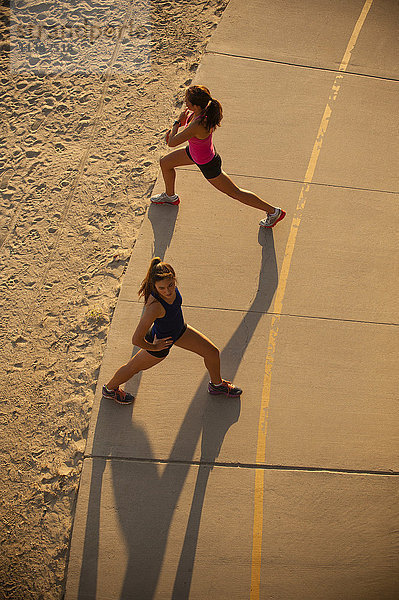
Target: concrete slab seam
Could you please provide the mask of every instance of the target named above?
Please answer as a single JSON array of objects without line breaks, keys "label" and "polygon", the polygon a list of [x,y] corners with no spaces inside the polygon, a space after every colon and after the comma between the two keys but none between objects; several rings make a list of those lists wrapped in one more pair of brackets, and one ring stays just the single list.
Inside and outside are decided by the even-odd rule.
[{"label": "concrete slab seam", "polygon": [[84,459],[94,460],[95,459],[103,460],[107,462],[123,462],[140,463],[178,465],[185,465],[228,468],[249,469],[262,469],[268,471],[282,471],[324,473],[350,475],[363,475],[391,477],[395,477],[399,476],[399,471],[389,470],[343,469],[345,468],[301,466],[289,465],[265,464],[232,462],[191,460],[192,461],[185,460],[136,457],[126,457],[103,455],[89,454],[84,456]]},{"label": "concrete slab seam", "polygon": [[[365,188],[353,186],[349,186],[311,181],[309,185],[336,189],[340,189],[364,192],[379,193],[395,195],[399,195],[399,190],[386,190],[370,188]],[[264,181],[274,181],[284,183],[303,184],[303,180],[297,180],[264,176],[243,174],[225,171],[232,179],[237,177],[250,179]],[[178,170],[187,171],[193,173],[197,173],[193,169],[182,167],[178,167]]]},{"label": "concrete slab seam", "polygon": [[[319,320],[331,322],[354,323],[364,325],[390,326],[395,327],[399,326],[399,322],[388,322],[370,321],[355,319],[322,316],[318,315],[311,315],[290,313],[267,311],[221,307],[198,305],[184,304],[184,308],[199,310],[209,310],[233,313],[252,314],[256,314],[285,317],[302,319]],[[126,299],[122,301],[132,305],[140,304],[139,300]]]},{"label": "concrete slab seam", "polygon": [[[314,70],[317,70],[325,72],[339,73],[341,69],[332,69],[332,68],[301,64],[262,58],[244,55],[240,55],[215,51],[207,51],[206,54],[213,55],[225,56],[233,58],[276,64]],[[351,71],[345,71],[345,74],[350,75],[387,81],[399,82],[399,79],[363,73],[358,73]]]}]

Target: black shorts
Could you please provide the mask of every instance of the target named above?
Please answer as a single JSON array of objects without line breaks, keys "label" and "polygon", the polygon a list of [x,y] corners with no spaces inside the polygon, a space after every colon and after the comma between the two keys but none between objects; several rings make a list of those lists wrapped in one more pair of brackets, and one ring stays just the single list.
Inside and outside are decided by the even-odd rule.
[{"label": "black shorts", "polygon": [[[175,338],[172,345],[160,351],[155,351],[145,350],[150,354],[158,358],[162,358],[167,356],[169,353],[171,348],[175,342],[176,341],[181,337],[186,330],[187,328],[187,324],[185,324],[180,332]],[[150,343],[152,343],[154,339],[155,333],[154,335],[153,329],[150,329],[145,336],[145,340]]]},{"label": "black shorts", "polygon": [[185,149],[188,156],[199,168],[205,177],[207,179],[211,179],[216,177],[221,174],[221,170],[222,160],[219,154],[217,152],[215,155],[208,163],[202,164],[195,163],[190,153],[188,145]]}]

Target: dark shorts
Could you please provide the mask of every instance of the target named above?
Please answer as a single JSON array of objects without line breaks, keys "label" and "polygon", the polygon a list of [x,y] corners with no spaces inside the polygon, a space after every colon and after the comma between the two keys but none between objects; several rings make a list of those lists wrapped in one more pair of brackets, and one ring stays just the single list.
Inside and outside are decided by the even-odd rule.
[{"label": "dark shorts", "polygon": [[219,154],[217,152],[215,155],[208,163],[202,164],[195,163],[190,153],[188,145],[185,149],[188,156],[198,167],[204,175],[206,179],[211,179],[216,177],[221,174],[221,170],[222,160]]},{"label": "dark shorts", "polygon": [[[162,358],[167,356],[168,355],[173,344],[171,346],[160,351],[154,351],[146,350],[149,354],[158,358]],[[152,343],[154,339],[155,333],[154,335],[153,329],[150,329],[145,336],[145,340],[150,343]],[[179,339],[187,329],[187,325],[185,324],[180,332],[175,338],[173,343]]]}]

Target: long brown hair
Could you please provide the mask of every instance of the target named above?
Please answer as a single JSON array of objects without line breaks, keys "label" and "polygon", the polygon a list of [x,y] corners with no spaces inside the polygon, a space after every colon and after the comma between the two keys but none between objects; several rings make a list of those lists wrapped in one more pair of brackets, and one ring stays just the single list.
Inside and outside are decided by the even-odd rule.
[{"label": "long brown hair", "polygon": [[203,109],[198,121],[202,125],[209,131],[220,125],[223,115],[222,107],[219,101],[211,97],[209,89],[201,85],[193,85],[188,88],[186,92],[186,97],[192,105],[200,106]]},{"label": "long brown hair", "polygon": [[164,262],[158,257],[154,257],[151,261],[147,274],[145,278],[142,282],[138,292],[139,297],[145,296],[144,297],[146,303],[151,293],[156,292],[155,282],[165,279],[170,278],[175,278],[175,272],[173,268],[170,264]]}]

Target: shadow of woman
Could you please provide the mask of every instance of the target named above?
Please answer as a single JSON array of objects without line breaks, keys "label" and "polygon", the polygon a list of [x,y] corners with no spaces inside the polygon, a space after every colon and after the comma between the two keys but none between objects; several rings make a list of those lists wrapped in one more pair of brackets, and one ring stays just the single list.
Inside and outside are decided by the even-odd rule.
[{"label": "shadow of woman", "polygon": [[[101,402],[93,443],[93,455],[91,478],[86,525],[86,530],[79,583],[78,598],[94,598],[96,593],[98,570],[98,563],[100,520],[100,511],[101,493],[106,462],[106,458],[99,458],[97,440],[101,440],[111,419],[116,430],[120,431],[127,423],[131,423],[133,407],[124,407],[123,414],[114,412],[108,402]],[[147,214],[153,230],[153,256],[158,256],[163,259],[172,239],[178,212],[178,206],[163,207],[150,204]],[[146,435],[142,429],[132,424],[132,434],[136,440],[140,440],[139,448],[147,448],[146,456],[152,455]],[[135,390],[139,389],[142,373],[138,373],[134,379],[134,386]],[[157,477],[157,470],[155,466],[152,472],[155,480]],[[131,357],[138,351],[139,347],[133,347]],[[131,385],[129,381],[125,389],[132,392]]]},{"label": "shadow of woman", "polygon": [[[224,438],[220,434],[223,423],[223,412],[227,404],[220,404],[210,403],[204,413],[203,422],[200,465],[198,472],[184,541],[175,578],[172,600],[185,600],[189,598],[192,577],[202,512],[208,480],[221,447],[221,442]],[[246,349],[255,332],[258,323],[261,317],[270,307],[278,282],[278,274],[272,232],[260,229],[258,241],[262,246],[262,258],[257,292],[245,316],[221,353],[221,362],[227,369],[229,378],[233,381]],[[229,399],[229,409],[234,408],[234,404]],[[206,376],[203,383],[205,385]]]},{"label": "shadow of woman", "polygon": [[[210,399],[206,390],[208,378],[206,373],[194,394],[167,460],[160,461],[155,457],[150,460],[112,460],[111,467],[115,506],[128,554],[123,585],[120,594],[120,600],[152,600],[155,594],[164,559],[169,532],[174,513],[190,470],[197,467],[197,477],[184,541],[174,583],[173,600],[181,600],[189,597],[192,573],[195,558],[199,529],[208,480],[212,467],[218,456],[226,434],[232,424],[238,420],[240,412],[240,400],[236,399],[220,402]],[[278,281],[277,267],[272,232],[261,230],[259,236],[259,242],[263,248],[257,292],[247,312],[221,353],[222,368],[229,378],[233,379],[261,318],[269,309]],[[91,484],[85,540],[78,597],[82,599],[96,598],[100,528],[100,503],[105,460],[96,457],[93,462],[93,472]],[[144,456],[154,456],[144,429],[131,420],[131,413],[125,413],[112,424],[125,439],[134,439],[134,445],[146,450]],[[193,467],[192,460],[202,432],[200,466]],[[103,422],[105,417],[109,427],[109,407],[101,405],[100,415]],[[96,456],[96,445],[94,441],[92,455]]]},{"label": "shadow of woman", "polygon": [[178,206],[160,206],[151,204],[148,210],[148,218],[151,223],[153,230],[153,256],[158,256],[163,259],[170,244],[173,235],[178,213]]}]

